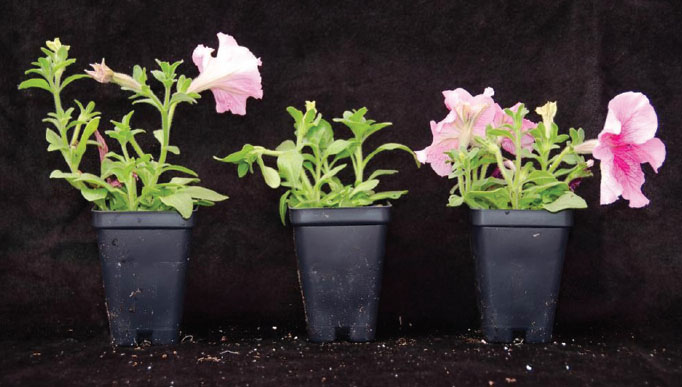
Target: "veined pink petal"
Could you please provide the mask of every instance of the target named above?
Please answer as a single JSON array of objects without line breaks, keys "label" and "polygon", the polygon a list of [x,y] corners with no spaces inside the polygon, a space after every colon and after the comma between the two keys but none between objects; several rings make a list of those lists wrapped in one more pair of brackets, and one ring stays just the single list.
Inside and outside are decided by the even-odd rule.
[{"label": "veined pink petal", "polygon": [[422,154],[421,158],[430,164],[433,170],[440,176],[448,176],[452,170],[452,166],[448,162],[451,158],[445,153],[454,150],[458,148],[458,140],[455,138],[447,138],[435,143],[421,151],[416,152]]},{"label": "veined pink petal", "polygon": [[193,61],[201,73],[190,85],[187,92],[200,92],[210,89],[213,93],[216,103],[216,111],[220,113],[230,111],[235,114],[242,115],[246,114],[246,100],[250,97],[261,99],[263,94],[260,74],[257,67],[261,65],[260,59],[255,57],[248,48],[239,46],[234,38],[226,34],[218,33],[219,46],[216,58],[212,55],[214,50],[199,44],[192,54]]},{"label": "veined pink petal", "polygon": [[656,132],[658,123],[657,116],[653,107],[646,96],[641,93],[635,92],[626,92],[615,97],[609,102],[607,118],[602,133],[608,133],[621,136],[621,141],[629,143],[641,144],[653,138]]},{"label": "veined pink petal", "polygon": [[666,156],[666,151],[665,146],[661,140],[657,138],[652,138],[643,144],[632,147],[636,159],[643,163],[649,163],[656,173],[663,163]]},{"label": "veined pink petal", "polygon": [[447,90],[442,92],[443,96],[445,97],[444,102],[446,106],[449,110],[453,110],[457,105],[464,103],[470,103],[473,97],[469,92],[462,88],[458,88],[454,90]]},{"label": "veined pink petal", "polygon": [[641,93],[628,92],[616,96],[609,104],[609,111],[603,131],[599,134],[598,143],[592,152],[595,159],[600,159],[600,167],[602,174],[600,204],[608,204],[614,202],[620,196],[629,201],[629,207],[638,208],[647,205],[649,201],[640,190],[646,179],[641,168],[641,163],[649,163],[657,173],[666,156],[665,146],[660,139],[654,137],[657,129],[657,121],[656,114],[648,99]]},{"label": "veined pink petal", "polygon": [[441,176],[448,176],[451,171],[451,166],[448,162],[450,157],[445,153],[461,147],[468,147],[471,143],[474,136],[485,136],[485,127],[492,122],[495,116],[495,103],[491,97],[494,93],[493,89],[488,87],[482,94],[474,96],[462,88],[443,91],[444,98],[446,107],[450,110],[447,116],[439,122],[431,121],[430,125],[433,138],[432,144],[426,148],[416,153],[420,162],[429,163],[435,172]]}]

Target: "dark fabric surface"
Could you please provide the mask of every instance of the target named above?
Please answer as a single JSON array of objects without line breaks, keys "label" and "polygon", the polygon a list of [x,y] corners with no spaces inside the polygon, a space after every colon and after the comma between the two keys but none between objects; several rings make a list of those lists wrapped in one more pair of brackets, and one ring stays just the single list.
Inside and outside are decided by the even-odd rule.
[{"label": "dark fabric surface", "polygon": [[[488,86],[495,87],[497,101],[508,107],[520,100],[533,107],[552,99],[559,102],[558,124],[564,129],[581,125],[592,138],[602,129],[608,100],[623,90],[641,91],[650,98],[659,116],[658,136],[667,144],[668,158],[657,176],[647,166],[645,192],[652,204],[641,210],[629,209],[624,201],[604,208],[598,205],[599,177],[583,182],[579,189],[592,208],[578,212],[567,253],[557,317],[559,332],[591,326],[641,327],[661,322],[674,323],[682,318],[682,263],[678,230],[682,215],[680,165],[682,86],[682,8],[678,2],[653,1],[595,2],[569,1],[498,2],[418,1],[392,4],[367,1],[332,2],[236,1],[229,2],[47,1],[4,1],[0,19],[2,45],[0,91],[0,336],[65,334],[69,329],[107,330],[100,270],[89,205],[66,182],[47,179],[51,170],[64,168],[59,154],[45,152],[44,126],[40,121],[52,105],[45,92],[15,90],[45,40],[59,36],[78,60],[76,70],[105,57],[112,69],[129,72],[136,63],[153,69],[153,59],[186,60],[180,71],[196,76],[190,53],[199,42],[217,49],[216,32],[228,32],[262,59],[264,100],[248,100],[247,116],[217,115],[211,94],[206,93],[197,107],[181,106],[175,117],[172,140],[183,152],[171,160],[199,171],[205,185],[232,197],[212,208],[201,209],[193,237],[184,319],[186,327],[215,327],[226,323],[304,326],[291,227],[282,227],[277,214],[278,193],[266,187],[259,175],[238,180],[235,167],[213,161],[210,156],[227,154],[248,142],[272,147],[292,135],[292,123],[284,107],[315,99],[326,117],[337,117],[346,109],[368,106],[372,119],[394,122],[394,127],[373,138],[372,145],[395,140],[419,150],[430,143],[429,120],[446,116],[440,91],[461,86],[476,94]],[[384,189],[410,189],[408,197],[395,202],[389,231],[379,325],[386,333],[406,325],[425,331],[438,327],[454,333],[478,326],[467,210],[445,208],[451,182],[435,175],[428,167],[417,169],[407,155],[396,153],[379,157],[375,166],[401,169],[401,174],[383,179]],[[116,87],[82,80],[67,92],[66,99],[95,100],[106,122],[130,111],[126,95]],[[139,105],[132,122],[151,131],[159,125],[156,113]],[[154,149],[155,141],[149,134],[142,145]],[[96,167],[96,153],[88,154],[90,168]]]},{"label": "dark fabric surface", "polygon": [[456,335],[439,333],[426,335],[403,332],[381,337],[377,342],[361,344],[346,343],[314,344],[306,342],[301,332],[265,326],[244,328],[229,328],[185,335],[182,343],[172,347],[167,346],[114,348],[107,346],[104,334],[92,336],[73,331],[68,337],[36,341],[0,341],[0,385],[40,385],[63,386],[99,385],[218,386],[443,386],[655,386],[678,386],[682,373],[682,351],[669,341],[676,331],[626,331],[602,333],[592,332],[580,336],[560,335],[547,345],[531,345],[520,342],[506,345],[485,343],[475,331]]}]

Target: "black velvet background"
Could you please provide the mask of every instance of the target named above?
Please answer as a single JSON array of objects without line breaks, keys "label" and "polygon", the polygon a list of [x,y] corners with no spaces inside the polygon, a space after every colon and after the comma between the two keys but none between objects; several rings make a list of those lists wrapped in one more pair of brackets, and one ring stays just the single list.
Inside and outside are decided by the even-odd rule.
[{"label": "black velvet background", "polygon": [[[680,172],[682,61],[682,9],[678,2],[650,1],[597,2],[561,1],[505,2],[423,1],[396,3],[364,1],[314,2],[255,1],[169,2],[124,1],[5,1],[0,16],[1,39],[0,106],[0,329],[1,335],[50,335],[74,329],[106,330],[101,276],[89,204],[65,182],[47,179],[51,170],[64,168],[59,154],[45,152],[44,125],[40,121],[51,107],[51,98],[42,91],[19,92],[16,87],[45,40],[59,36],[78,60],[75,70],[104,57],[111,68],[128,73],[134,64],[154,68],[153,58],[186,61],[180,70],[191,77],[197,73],[190,56],[197,43],[217,48],[216,32],[228,32],[262,59],[263,100],[249,100],[246,117],[215,113],[213,97],[207,92],[198,106],[182,106],[177,113],[171,139],[183,152],[172,160],[199,171],[205,185],[231,196],[231,200],[201,211],[194,237],[186,300],[185,327],[210,328],[225,324],[304,325],[291,228],[280,225],[276,204],[280,193],[269,189],[258,175],[239,180],[234,167],[210,159],[237,149],[246,142],[274,146],[294,133],[285,107],[314,99],[326,117],[337,117],[346,109],[368,106],[372,118],[395,123],[393,128],[375,137],[372,145],[395,140],[419,150],[430,143],[429,120],[446,116],[440,91],[462,86],[476,95],[489,85],[496,89],[495,99],[506,106],[522,101],[533,107],[550,100],[559,100],[559,127],[582,126],[592,138],[602,129],[608,100],[623,90],[643,91],[651,100],[659,116],[658,136],[667,144],[668,158],[657,176],[646,166],[647,181],[644,190],[652,205],[640,210],[628,209],[626,202],[600,208],[598,201],[599,177],[584,182],[579,190],[592,207],[578,212],[568,249],[557,318],[558,330],[595,326],[641,327],[659,323],[674,323],[682,318],[682,261],[679,234],[682,212]],[[380,321],[385,333],[411,324],[414,329],[444,328],[455,331],[478,326],[467,210],[445,208],[450,182],[425,167],[418,170],[405,154],[395,153],[382,156],[374,166],[400,168],[401,174],[383,179],[383,189],[410,189],[408,197],[395,202],[387,249]],[[130,109],[125,94],[116,87],[82,80],[66,94],[66,99],[95,100],[106,121],[119,118]],[[159,125],[156,113],[140,105],[133,119],[135,126],[153,130]],[[157,142],[148,135],[143,145],[154,148]],[[97,166],[93,149],[89,166]]]}]

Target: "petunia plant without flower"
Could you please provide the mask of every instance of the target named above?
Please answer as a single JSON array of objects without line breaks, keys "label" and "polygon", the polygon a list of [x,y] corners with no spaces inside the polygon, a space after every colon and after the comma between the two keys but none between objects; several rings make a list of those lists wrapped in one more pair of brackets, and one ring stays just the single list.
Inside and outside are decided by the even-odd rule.
[{"label": "petunia plant without flower", "polygon": [[[344,112],[343,117],[332,119],[351,130],[352,137],[345,139],[335,139],[335,133],[330,122],[324,119],[316,108],[315,102],[306,102],[305,113],[291,106],[286,109],[294,120],[295,140],[284,140],[275,150],[247,144],[240,150],[225,157],[216,159],[223,162],[236,164],[239,178],[254,170],[254,163],[259,167],[266,184],[272,188],[284,187],[287,189],[280,198],[279,209],[281,220],[284,225],[287,207],[297,208],[350,207],[364,206],[390,199],[397,199],[406,194],[406,190],[377,192],[376,188],[380,182],[379,177],[397,173],[397,170],[376,170],[370,173],[366,170],[371,160],[381,152],[392,150],[403,150],[412,155],[419,166],[414,153],[405,145],[394,143],[386,143],[366,154],[363,149],[364,142],[373,134],[391,125],[387,122],[378,122],[365,118],[367,108]],[[340,173],[348,167],[352,169],[352,181],[349,185],[341,181]],[[277,169],[266,165],[264,157],[275,157]]]},{"label": "petunia plant without flower", "polygon": [[[60,151],[68,167],[68,171],[54,170],[49,177],[64,179],[80,191],[83,197],[94,204],[98,210],[117,211],[162,211],[175,209],[185,218],[190,217],[195,206],[209,206],[228,197],[195,184],[200,181],[196,172],[168,161],[169,154],[178,155],[181,150],[170,142],[171,129],[177,105],[184,103],[195,104],[203,91],[210,90],[214,93],[217,113],[229,111],[239,115],[246,114],[247,97],[262,98],[261,78],[257,68],[262,63],[246,48],[238,45],[231,36],[219,33],[219,48],[216,57],[212,56],[213,49],[200,45],[195,49],[192,58],[200,73],[195,79],[176,73],[182,61],[172,63],[156,60],[159,69],[151,71],[151,75],[160,85],[160,93],[154,91],[149,83],[146,69],[136,65],[131,75],[115,72],[106,65],[104,59],[85,74],[64,75],[67,68],[76,61],[68,56],[69,46],[61,44],[60,40],[48,41],[42,50],[45,55],[32,64],[36,67],[25,72],[34,76],[19,85],[19,89],[36,88],[52,93],[55,109],[44,121],[52,125],[45,133],[49,151]],[[74,107],[65,108],[60,93],[72,82],[88,76],[102,83],[115,83],[132,95],[133,104],[143,103],[153,106],[160,114],[161,128],[152,133],[161,145],[157,156],[143,150],[135,137],[147,131],[132,127],[132,110],[118,121],[111,120],[112,127],[104,133],[120,145],[120,153],[111,151],[100,131],[101,114],[96,111],[94,102],[83,104],[76,99]],[[98,148],[100,164],[100,173],[88,173],[81,171],[81,161],[89,146]],[[177,175],[164,180],[167,173]]]},{"label": "petunia plant without flower", "polygon": [[629,202],[630,207],[643,207],[650,202],[640,191],[645,179],[640,164],[649,163],[657,173],[665,158],[665,146],[655,135],[658,125],[656,113],[645,95],[634,92],[621,93],[610,101],[605,125],[598,138],[585,141],[584,129],[569,129],[568,134],[560,134],[554,119],[557,112],[556,102],[549,102],[535,111],[543,118],[538,124],[525,118],[529,112],[521,102],[504,110],[492,98],[494,91],[487,87],[482,95],[473,96],[462,88],[443,92],[449,113],[441,122],[430,122],[434,142],[424,150],[415,152],[422,163],[429,163],[437,174],[455,180],[448,202],[449,206],[467,205],[473,209],[528,209],[554,212],[566,209],[587,207],[585,200],[573,192],[581,180],[592,175],[593,160],[585,157],[589,155],[600,161],[601,177],[601,204],[611,204],[621,196]]}]

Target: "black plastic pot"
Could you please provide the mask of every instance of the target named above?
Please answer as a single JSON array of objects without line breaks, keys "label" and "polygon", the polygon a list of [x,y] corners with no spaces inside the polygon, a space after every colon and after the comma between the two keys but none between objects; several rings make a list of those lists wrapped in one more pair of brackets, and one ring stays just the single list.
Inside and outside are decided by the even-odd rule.
[{"label": "black plastic pot", "polygon": [[175,212],[111,212],[93,211],[93,225],[98,233],[98,241],[112,344],[123,346],[135,345],[147,340],[153,344],[172,344],[177,343],[182,312],[186,271],[189,259],[189,248],[192,228],[196,217],[185,219]]},{"label": "black plastic pot", "polygon": [[387,226],[390,219],[390,207],[373,207],[306,209],[290,209],[290,218],[294,228],[295,243],[298,260],[299,276],[305,310],[309,340],[316,342],[327,342],[339,339],[357,342],[372,341],[375,336],[377,316],[380,295]]},{"label": "black plastic pot", "polygon": [[477,276],[477,290],[484,337],[491,342],[510,342],[517,337],[524,338],[526,342],[546,343],[551,337],[567,239],[573,222],[573,211],[556,212],[521,210],[472,210],[472,246]]}]

